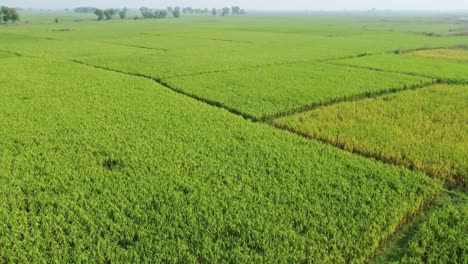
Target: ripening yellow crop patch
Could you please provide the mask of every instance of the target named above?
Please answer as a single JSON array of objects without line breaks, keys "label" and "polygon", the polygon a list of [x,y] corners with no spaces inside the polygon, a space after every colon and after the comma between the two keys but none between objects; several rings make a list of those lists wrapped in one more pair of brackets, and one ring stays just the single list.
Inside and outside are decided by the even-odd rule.
[{"label": "ripening yellow crop patch", "polygon": [[460,49],[433,49],[431,50],[423,50],[415,51],[411,53],[412,55],[417,56],[431,58],[445,59],[452,60],[467,62],[468,62],[468,50]]},{"label": "ripening yellow crop patch", "polygon": [[467,121],[468,113],[468,86],[435,85],[424,89],[409,91],[373,98],[350,102],[345,102],[282,118],[275,121],[276,125],[315,138],[328,142],[346,149],[423,171],[432,176],[444,180],[450,184],[459,184],[466,188],[468,181],[468,125]]}]

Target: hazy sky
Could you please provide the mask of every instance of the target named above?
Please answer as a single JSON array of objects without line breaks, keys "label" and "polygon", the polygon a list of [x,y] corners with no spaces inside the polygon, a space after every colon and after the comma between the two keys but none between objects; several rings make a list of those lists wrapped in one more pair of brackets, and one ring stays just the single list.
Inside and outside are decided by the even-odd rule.
[{"label": "hazy sky", "polygon": [[389,9],[402,10],[407,9],[416,10],[420,9],[443,10],[468,10],[468,0],[230,0],[232,1],[224,0],[0,0],[0,5],[6,5],[20,7],[47,8],[70,8],[80,6],[113,7],[138,7],[145,6],[157,8],[177,5],[181,6],[204,7],[221,7],[225,6],[238,5],[246,9],[293,10],[341,10],[345,9],[350,10],[358,10],[375,8],[380,9]]}]

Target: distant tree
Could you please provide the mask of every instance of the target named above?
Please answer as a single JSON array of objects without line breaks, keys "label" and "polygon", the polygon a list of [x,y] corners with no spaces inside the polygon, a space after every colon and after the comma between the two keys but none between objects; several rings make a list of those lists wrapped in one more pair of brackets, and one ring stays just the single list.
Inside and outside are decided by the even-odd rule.
[{"label": "distant tree", "polygon": [[118,13],[118,9],[109,8],[109,9],[104,10],[104,12],[103,12],[106,19],[107,20],[108,20],[112,19],[114,15],[116,15]]},{"label": "distant tree", "polygon": [[217,9],[215,8],[213,8],[211,12],[212,15],[215,16],[217,15]]},{"label": "distant tree", "polygon": [[123,8],[119,13],[119,15],[121,19],[125,19],[127,15],[128,10],[127,8]]},{"label": "distant tree", "polygon": [[142,7],[141,6],[140,11],[142,14],[143,18],[151,18],[153,17],[153,13],[152,10],[146,7]]},{"label": "distant tree", "polygon": [[109,20],[113,17],[112,16],[109,9],[107,9],[103,11],[104,17],[107,19],[105,20]]},{"label": "distant tree", "polygon": [[95,7],[78,7],[74,9],[74,12],[79,13],[96,13],[94,12],[98,9]]},{"label": "distant tree", "polygon": [[169,14],[172,14],[174,9],[173,7],[169,6],[168,8],[167,6],[167,10]]},{"label": "distant tree", "polygon": [[160,13],[160,18],[165,18],[169,15],[168,14],[167,10],[163,9],[161,9],[159,15]]},{"label": "distant tree", "polygon": [[222,9],[221,14],[222,16],[226,16],[229,15],[231,9],[228,7],[226,7]]},{"label": "distant tree", "polygon": [[4,24],[5,22],[5,25],[8,21],[12,20],[12,17],[13,15],[11,11],[11,8],[10,8],[6,6],[2,6],[0,9],[0,11],[2,14],[2,20]]},{"label": "distant tree", "polygon": [[15,8],[10,8],[11,15],[11,19],[13,23],[18,22],[16,21],[20,21],[20,17]]},{"label": "distant tree", "polygon": [[245,10],[243,9],[240,10],[240,15],[246,15],[247,14]]},{"label": "distant tree", "polygon": [[96,9],[94,13],[98,18],[98,21],[101,21],[104,17],[104,11],[100,9]]},{"label": "distant tree", "polygon": [[191,7],[184,7],[182,10],[182,11],[184,14],[188,13],[192,14],[194,11],[195,10]]},{"label": "distant tree", "polygon": [[55,18],[55,23],[59,23],[58,18]]},{"label": "distant tree", "polygon": [[173,13],[172,13],[175,18],[179,18],[181,15],[181,8],[177,6],[177,7],[174,8]]},{"label": "distant tree", "polygon": [[156,10],[155,9],[153,17],[158,19],[161,18],[166,18],[168,14],[167,12],[168,11],[164,9],[158,10],[160,9]]},{"label": "distant tree", "polygon": [[240,10],[241,10],[239,6],[232,6],[231,9],[232,14],[234,15],[238,15],[240,14]]}]

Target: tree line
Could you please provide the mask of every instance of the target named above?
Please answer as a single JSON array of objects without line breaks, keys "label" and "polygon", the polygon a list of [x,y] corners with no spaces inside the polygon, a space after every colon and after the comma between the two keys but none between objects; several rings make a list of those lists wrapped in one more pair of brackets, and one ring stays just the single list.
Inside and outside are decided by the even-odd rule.
[{"label": "tree line", "polygon": [[215,8],[211,9],[211,12],[208,8],[200,9],[201,8],[184,7],[182,8],[177,6],[175,7],[167,7],[167,9],[158,9],[154,10],[147,7],[141,7],[140,10],[143,18],[164,18],[170,15],[176,18],[180,17],[181,13],[186,14],[210,14],[214,16],[219,15],[223,16],[232,15],[245,15],[246,11],[238,6],[225,7],[219,10]]},{"label": "tree line", "polygon": [[[176,6],[174,7],[170,6],[165,9],[153,9],[146,7],[141,7],[139,10],[141,13],[142,18],[148,19],[149,18],[157,18],[155,19],[165,18],[171,16],[175,18],[179,18],[183,14],[210,14],[214,16],[221,15],[221,16],[236,15],[245,15],[246,11],[238,6],[226,7],[220,9],[212,8],[214,9],[202,8],[182,7]],[[78,7],[74,9],[74,12],[79,13],[94,13],[97,17],[99,21],[104,20],[109,20],[114,18],[118,14],[121,19],[127,18],[127,14],[130,9],[125,8],[121,9],[108,8],[103,10],[95,7]],[[138,15],[133,18],[138,20]]]},{"label": "tree line", "polygon": [[16,9],[15,8],[11,8],[6,6],[2,6],[0,9],[0,18],[2,22],[6,24],[6,23],[10,21],[14,23],[18,21],[20,21],[20,17]]},{"label": "tree line", "polygon": [[98,9],[95,7],[78,7],[74,9],[74,12],[77,13],[93,13]]},{"label": "tree line", "polygon": [[225,7],[219,10],[215,8],[212,9],[211,14],[214,16],[218,15],[218,14],[222,16],[235,15],[245,15],[247,14],[245,10],[240,8],[239,6],[234,6],[230,7]]},{"label": "tree line", "polygon": [[127,16],[128,9],[126,8],[120,9],[122,10],[111,8],[103,10],[99,9],[95,9],[94,13],[98,18],[99,22],[100,21],[104,19],[109,20],[113,18],[114,16],[118,14],[121,19],[125,19]]}]

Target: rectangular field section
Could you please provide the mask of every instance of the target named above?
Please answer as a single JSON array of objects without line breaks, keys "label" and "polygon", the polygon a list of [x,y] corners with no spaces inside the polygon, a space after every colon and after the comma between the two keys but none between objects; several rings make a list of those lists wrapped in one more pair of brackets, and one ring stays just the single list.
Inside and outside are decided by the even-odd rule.
[{"label": "rectangular field section", "polygon": [[393,238],[380,255],[370,262],[371,264],[390,263],[467,263],[468,253],[466,231],[468,228],[468,196],[465,192],[450,191],[439,199],[433,207],[419,215],[414,221],[403,228],[394,239]]},{"label": "rectangular field section", "polygon": [[311,137],[323,140],[347,149],[424,171],[434,177],[445,180],[451,184],[460,184],[466,187],[468,175],[468,125],[466,121],[468,114],[468,86],[460,86],[438,85],[433,87],[412,91],[407,91],[376,98],[357,101],[340,103],[332,106],[321,108],[276,120],[277,125]]},{"label": "rectangular field section", "polygon": [[336,263],[365,262],[406,218],[440,193],[442,187],[430,178],[403,168],[375,162],[314,141],[310,141],[264,124],[251,122],[218,108],[210,106],[169,90],[150,80],[66,62],[21,58],[5,60],[0,66],[0,224],[0,258],[6,262],[98,262],[126,263],[195,262],[312,262],[318,259]]},{"label": "rectangular field section", "polygon": [[430,58],[446,59],[451,60],[457,61],[468,62],[468,50],[460,49],[433,49],[431,50],[421,50],[410,53],[411,55]]},{"label": "rectangular field section", "polygon": [[432,79],[399,74],[336,66],[323,63],[314,63],[310,62],[249,69],[165,79],[163,81],[172,87],[186,93],[217,102],[227,107],[238,111],[255,119],[262,119],[296,111],[313,106],[329,103],[363,95],[403,89],[433,83]]},{"label": "rectangular field section", "polygon": [[459,84],[468,83],[468,63],[439,59],[413,56],[408,55],[384,54],[382,55],[368,56],[337,61],[332,62],[339,65],[346,65],[364,68],[374,69],[395,72],[433,77],[441,80]]}]

